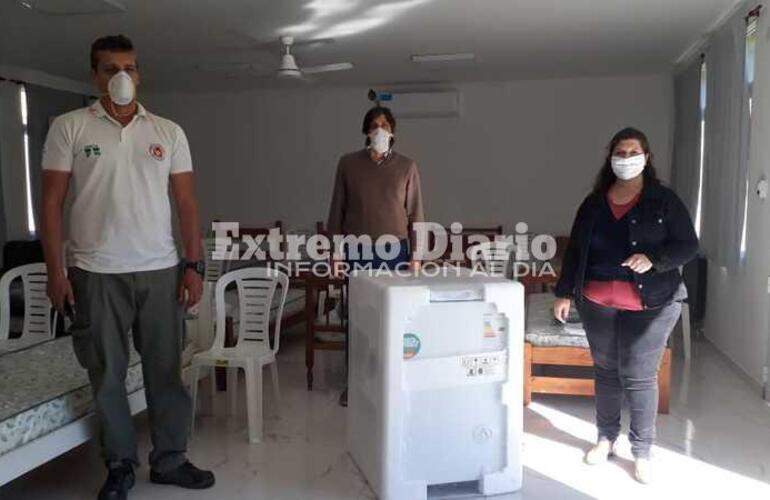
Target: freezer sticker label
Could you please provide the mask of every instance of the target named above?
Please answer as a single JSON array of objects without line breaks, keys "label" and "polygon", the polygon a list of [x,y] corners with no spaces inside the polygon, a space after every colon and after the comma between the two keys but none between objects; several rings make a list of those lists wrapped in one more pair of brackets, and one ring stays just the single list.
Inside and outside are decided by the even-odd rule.
[{"label": "freezer sticker label", "polygon": [[489,319],[485,319],[484,322],[484,330],[483,334],[484,338],[495,338],[497,337],[497,333],[492,323]]},{"label": "freezer sticker label", "polygon": [[416,335],[412,333],[406,333],[403,337],[403,358],[406,360],[414,358],[419,352],[421,347],[421,343],[420,338]]},{"label": "freezer sticker label", "polygon": [[487,314],[484,316],[483,331],[483,338],[488,339],[495,339],[501,336],[504,336],[506,332],[505,316],[501,314]]}]

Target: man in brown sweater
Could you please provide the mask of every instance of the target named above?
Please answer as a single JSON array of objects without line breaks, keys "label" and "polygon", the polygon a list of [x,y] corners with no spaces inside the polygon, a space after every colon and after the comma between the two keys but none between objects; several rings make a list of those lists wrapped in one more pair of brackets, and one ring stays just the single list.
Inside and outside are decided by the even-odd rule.
[{"label": "man in brown sweater", "polygon": [[[393,235],[399,240],[400,250],[395,258],[387,258],[377,255],[376,248],[371,248],[373,258],[366,258],[364,253],[355,258],[352,254],[348,259],[349,263],[367,264],[379,270],[383,265],[391,269],[410,261],[409,242],[413,222],[424,222],[423,204],[419,176],[415,161],[392,150],[397,122],[389,109],[377,106],[367,112],[363,120],[362,133],[367,136],[365,149],[345,155],[339,161],[333,195],[327,224],[329,232],[334,235],[370,236],[375,247],[377,238],[384,235]],[[347,406],[347,388],[338,400],[342,406]],[[417,269],[417,261],[412,264]],[[367,249],[359,248],[362,253]]]},{"label": "man in brown sweater", "polygon": [[[408,244],[412,223],[424,221],[423,206],[419,175],[416,164],[413,160],[392,150],[396,121],[388,108],[378,106],[369,110],[364,118],[362,132],[367,136],[366,148],[343,156],[339,162],[328,220],[328,229],[331,234],[368,235],[374,241],[381,235],[394,235],[401,241],[403,253],[401,260],[408,257]],[[399,262],[386,261],[393,266]]]}]

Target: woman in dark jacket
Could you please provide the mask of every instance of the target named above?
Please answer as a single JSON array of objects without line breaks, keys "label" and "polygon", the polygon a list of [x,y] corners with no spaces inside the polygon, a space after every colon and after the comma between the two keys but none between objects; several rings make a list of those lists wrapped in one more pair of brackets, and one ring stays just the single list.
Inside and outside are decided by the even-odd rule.
[{"label": "woman in dark jacket", "polygon": [[687,295],[678,269],[697,254],[698,241],[687,209],[677,196],[657,180],[646,136],[638,130],[627,128],[617,133],[610,143],[605,163],[599,174],[593,191],[580,206],[573,225],[561,275],[555,291],[554,316],[564,322],[573,303],[581,316],[595,365],[596,410],[598,443],[586,453],[585,459],[588,464],[604,463],[612,453],[620,430],[621,407],[624,394],[629,403],[631,420],[629,437],[636,462],[635,476],[640,482],[647,483],[651,478],[649,455],[654,438],[657,409],[657,370],[669,336],[681,313],[681,302]]}]

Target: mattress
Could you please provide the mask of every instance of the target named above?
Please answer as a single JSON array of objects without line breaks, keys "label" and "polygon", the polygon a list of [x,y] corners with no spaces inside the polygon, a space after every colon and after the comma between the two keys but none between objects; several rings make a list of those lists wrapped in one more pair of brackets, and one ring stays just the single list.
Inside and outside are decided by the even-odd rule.
[{"label": "mattress", "polygon": [[[0,341],[0,456],[58,429],[86,415],[94,410],[90,385],[86,372],[79,364],[73,351],[71,338],[67,336],[56,339],[24,338]],[[135,393],[144,387],[139,354],[132,347],[126,381],[127,394]],[[283,315],[285,317],[304,310],[304,290],[290,289],[287,294]],[[182,354],[182,366],[188,366],[196,350],[189,342]]]},{"label": "mattress", "polygon": [[51,340],[51,337],[47,335],[37,334],[28,334],[19,338],[11,339],[0,339],[0,355],[7,353],[23,350],[40,343]]},{"label": "mattress", "polygon": [[[11,351],[0,352],[0,456],[70,423],[93,411],[93,404],[90,385],[86,372],[78,363],[69,337],[62,337]],[[132,349],[126,381],[127,394],[131,394],[143,388],[141,366],[138,354]]]},{"label": "mattress", "polygon": [[578,347],[585,348],[589,347],[585,332],[581,323],[572,323],[562,324],[555,321],[552,308],[555,297],[549,293],[530,294],[527,300],[525,340],[533,345],[541,347]]}]

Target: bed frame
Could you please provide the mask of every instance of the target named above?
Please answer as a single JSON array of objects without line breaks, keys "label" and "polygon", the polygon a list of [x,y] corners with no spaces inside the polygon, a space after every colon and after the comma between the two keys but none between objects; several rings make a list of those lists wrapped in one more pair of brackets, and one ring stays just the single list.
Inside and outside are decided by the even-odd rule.
[{"label": "bed frame", "polygon": [[[42,465],[95,437],[98,432],[98,422],[95,413],[91,412],[68,424],[5,454],[0,457],[0,485],[5,484]],[[128,396],[132,416],[146,410],[146,405],[144,389],[140,389]]]},{"label": "bed frame", "polygon": [[[589,349],[581,347],[537,347],[526,341],[524,352],[524,403],[526,407],[531,401],[533,393],[590,396],[595,396],[594,380],[590,378],[577,378],[538,376],[534,376],[532,368],[537,365],[593,367],[593,362]],[[663,414],[669,414],[671,376],[671,348],[667,347],[664,352],[658,372],[658,386],[659,390],[658,413]]]},{"label": "bed frame", "polygon": [[[5,454],[0,457],[0,487],[88,441],[98,435],[98,421],[95,412],[90,412],[76,420]],[[132,415],[137,415],[147,409],[144,389],[140,389],[127,396]],[[182,374],[183,380],[187,381],[189,377],[189,369],[185,368]],[[206,370],[201,370],[202,378],[208,377],[210,372]]]}]

